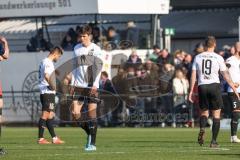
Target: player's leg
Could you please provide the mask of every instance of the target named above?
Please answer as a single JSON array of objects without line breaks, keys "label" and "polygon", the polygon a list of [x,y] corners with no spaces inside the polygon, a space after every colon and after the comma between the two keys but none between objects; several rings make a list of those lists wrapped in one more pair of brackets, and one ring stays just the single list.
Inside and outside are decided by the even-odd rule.
[{"label": "player's leg", "polygon": [[81,127],[86,133],[87,135],[91,134],[89,132],[89,129],[86,121],[82,121],[80,120],[81,116],[81,112],[83,105],[83,101],[77,100],[73,100],[72,107],[72,112],[73,118],[77,123],[77,125]]},{"label": "player's leg", "polygon": [[198,143],[201,145],[205,144],[204,143],[205,128],[207,124],[207,120],[209,116],[209,109],[208,92],[208,85],[203,85],[198,87],[199,101],[199,106],[201,110],[200,111],[200,117],[199,122],[200,130],[198,136]]},{"label": "player's leg", "polygon": [[47,141],[44,137],[44,131],[46,127],[47,129],[47,125],[46,123],[50,113],[49,110],[49,98],[48,94],[42,94],[40,95],[40,99],[42,106],[42,112],[41,116],[39,120],[38,127],[38,139],[39,137],[38,142],[40,144],[49,144],[51,143]]},{"label": "player's leg", "polygon": [[53,124],[55,113],[52,111],[51,111],[46,122],[47,127],[50,134],[52,138],[52,143],[57,144],[62,144],[66,142],[63,141],[57,136],[56,135]]},{"label": "player's leg", "polygon": [[214,147],[212,148],[218,147],[217,139],[220,127],[220,123],[221,109],[217,109],[219,110],[213,110],[212,112],[213,118],[212,133],[212,138],[211,142],[210,147]]},{"label": "player's leg", "polygon": [[90,135],[88,137],[88,148],[86,148],[84,149],[88,151],[92,151],[96,150],[96,143],[97,127],[97,103],[90,102],[88,105],[88,125],[90,133]]},{"label": "player's leg", "polygon": [[204,109],[200,111],[200,118],[199,122],[200,130],[198,136],[198,143],[201,145],[205,144],[204,143],[205,127],[206,129],[207,122],[209,115],[209,111],[205,109]]},{"label": "player's leg", "polygon": [[90,133],[88,125],[88,122],[84,120],[80,120],[81,116],[81,111],[83,107],[84,103],[84,97],[82,96],[87,96],[88,90],[87,91],[82,88],[76,88],[74,93],[73,96],[72,110],[73,118],[76,122],[77,120],[77,125],[83,129],[86,133],[88,136]]},{"label": "player's leg", "polygon": [[229,140],[233,143],[240,143],[240,139],[238,139],[237,135],[238,121],[240,117],[240,103],[238,99],[235,94],[231,93],[229,93],[228,96],[230,97],[232,104],[232,109],[231,124],[231,140]]},{"label": "player's leg", "polygon": [[210,109],[212,112],[213,119],[212,132],[212,140],[210,146],[211,147],[215,148],[219,146],[217,142],[217,139],[220,128],[221,108],[222,110],[223,106],[223,101],[222,97],[221,88],[220,84],[212,84],[209,88],[209,94],[210,100],[209,98],[210,105]]},{"label": "player's leg", "polygon": [[45,128],[47,128],[46,122],[49,116],[49,112],[48,111],[44,111],[43,109],[42,114],[39,120],[38,127],[38,138],[39,138],[38,140],[38,144],[50,144],[50,142],[45,139],[44,136],[44,132]]}]

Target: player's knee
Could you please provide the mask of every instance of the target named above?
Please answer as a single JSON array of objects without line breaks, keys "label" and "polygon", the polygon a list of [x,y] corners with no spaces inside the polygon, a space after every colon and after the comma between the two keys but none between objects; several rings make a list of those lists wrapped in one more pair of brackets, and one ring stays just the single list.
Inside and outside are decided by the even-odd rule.
[{"label": "player's knee", "polygon": [[238,123],[238,121],[240,117],[240,112],[233,112],[232,115],[232,123]]}]

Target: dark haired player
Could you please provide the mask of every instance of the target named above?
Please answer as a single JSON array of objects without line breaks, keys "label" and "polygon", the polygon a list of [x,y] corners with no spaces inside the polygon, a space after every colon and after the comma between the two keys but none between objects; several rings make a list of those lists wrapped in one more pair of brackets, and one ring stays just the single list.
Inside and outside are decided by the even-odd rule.
[{"label": "dark haired player", "polygon": [[[102,66],[101,55],[102,53],[100,47],[95,44],[91,42],[92,36],[92,30],[90,26],[87,25],[82,27],[79,31],[78,36],[80,43],[75,46],[73,58],[74,68],[71,75],[68,76],[68,82],[70,82],[73,87],[73,97],[72,112],[74,120],[80,121],[81,116],[81,112],[84,102],[88,104],[87,106],[88,112],[87,119],[81,122],[81,126],[85,131],[87,135],[87,143],[85,147],[85,151],[96,151],[96,145],[97,123],[97,103],[96,99],[98,95],[97,89],[99,88],[99,84]],[[86,98],[83,97],[88,97]]]},{"label": "dark haired player", "polygon": [[[234,94],[232,89],[230,88],[232,87],[228,87],[228,94],[232,102],[232,109],[231,128],[231,137],[230,141],[233,143],[240,143],[240,139],[238,139],[237,135],[238,121],[240,117],[240,101],[239,101],[237,96]],[[235,45],[235,54],[226,60],[226,64],[229,70],[229,73],[234,83],[235,82],[238,86],[240,83],[240,42],[236,42]],[[240,93],[240,87],[238,87],[237,91],[239,95]]]},{"label": "dark haired player", "polygon": [[56,62],[60,58],[63,53],[63,52],[62,48],[58,47],[54,47],[50,52],[48,56],[44,59],[42,61],[39,67],[39,78],[40,98],[42,106],[42,114],[39,121],[39,127],[38,144],[50,144],[50,142],[43,137],[45,127],[46,128],[47,128],[52,138],[52,143],[55,144],[61,144],[65,143],[60,138],[56,136],[53,125],[54,112],[55,108],[55,98],[56,90],[55,77],[55,73],[54,62]]},{"label": "dark haired player", "polygon": [[[8,43],[5,37],[0,36],[0,61],[4,61],[4,60],[8,59],[9,55],[9,48]],[[2,112],[3,104],[2,94],[2,90],[1,81],[0,83],[0,135],[1,133],[2,116]],[[0,149],[0,155],[4,155],[6,152],[2,149]]]},{"label": "dark haired player", "polygon": [[219,77],[219,71],[230,86],[238,98],[239,100],[239,96],[236,91],[235,85],[231,79],[226,66],[223,58],[219,55],[214,52],[216,46],[216,42],[215,37],[209,36],[205,42],[206,51],[196,56],[193,63],[190,87],[189,100],[191,102],[193,102],[192,97],[194,87],[196,80],[197,75],[198,77],[198,85],[199,105],[201,110],[200,117],[200,130],[198,138],[198,143],[203,146],[204,140],[205,129],[207,121],[209,114],[209,109],[212,113],[213,118],[212,135],[212,139],[210,145],[211,148],[215,148],[218,147],[217,138],[219,132],[220,126],[220,117],[221,109],[223,106],[223,101],[221,93],[221,89]]}]

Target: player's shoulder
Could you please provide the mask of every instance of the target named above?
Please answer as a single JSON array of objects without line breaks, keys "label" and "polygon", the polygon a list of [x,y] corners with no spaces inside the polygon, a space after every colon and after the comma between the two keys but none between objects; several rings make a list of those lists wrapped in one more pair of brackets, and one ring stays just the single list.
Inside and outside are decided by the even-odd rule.
[{"label": "player's shoulder", "polygon": [[235,56],[232,56],[228,58],[227,57],[226,62],[234,61],[236,59]]},{"label": "player's shoulder", "polygon": [[75,51],[83,47],[81,43],[77,43],[79,44],[75,45],[74,50]]},{"label": "player's shoulder", "polygon": [[100,46],[96,45],[98,44],[93,43],[91,44],[93,49],[99,51],[97,50],[101,50]]},{"label": "player's shoulder", "polygon": [[41,62],[43,64],[48,64],[50,61],[46,56]]}]

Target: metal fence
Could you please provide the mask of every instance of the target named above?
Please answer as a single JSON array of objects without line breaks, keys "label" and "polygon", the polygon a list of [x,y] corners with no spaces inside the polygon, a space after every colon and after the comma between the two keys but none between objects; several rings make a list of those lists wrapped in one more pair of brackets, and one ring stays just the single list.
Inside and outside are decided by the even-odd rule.
[{"label": "metal fence", "polygon": [[[129,95],[125,95],[129,99],[118,99],[118,103],[113,103],[113,97],[103,96],[101,97],[102,103],[98,105],[98,124],[104,127],[113,126],[163,126],[161,127],[168,126],[180,127],[187,126],[193,126],[198,123],[198,117],[199,109],[197,104],[192,104],[187,102],[180,104],[177,106],[173,105],[173,96],[172,92],[167,94],[161,95],[153,97],[134,97]],[[19,124],[34,125],[38,122],[41,112],[40,93],[37,91],[26,92],[18,91],[3,92],[4,107],[3,112],[4,120],[6,125],[11,124]],[[56,115],[55,120],[57,124],[62,126],[71,125],[73,123],[70,110],[71,102],[64,97],[57,95],[56,98]],[[223,96],[224,102],[224,107],[222,117],[225,118],[229,118],[231,114],[230,106],[231,104],[226,94],[224,92]],[[134,105],[130,105],[129,103],[134,103]]]}]

